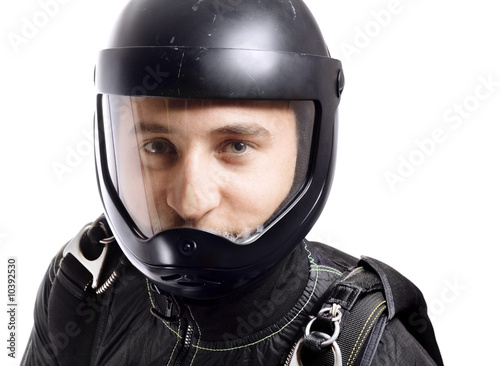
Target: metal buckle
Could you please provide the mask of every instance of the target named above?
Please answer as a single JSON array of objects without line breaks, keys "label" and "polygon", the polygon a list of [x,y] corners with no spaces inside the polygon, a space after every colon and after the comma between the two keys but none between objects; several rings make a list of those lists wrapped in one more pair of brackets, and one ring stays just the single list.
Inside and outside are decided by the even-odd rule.
[{"label": "metal buckle", "polygon": [[[331,346],[334,354],[334,366],[342,366],[342,357],[339,345],[336,341],[339,335],[340,331],[340,323],[342,319],[342,315],[341,306],[337,304],[333,304],[330,308],[324,308],[319,311],[318,316],[325,313],[329,312],[332,317],[331,320],[334,326],[334,330],[332,336],[322,332],[314,331],[315,334],[325,339],[325,341],[321,343],[321,347],[326,347]],[[312,325],[317,318],[316,315],[307,325],[305,330],[305,334],[307,337],[311,333],[311,329]]]},{"label": "metal buckle", "polygon": [[93,278],[92,283],[92,288],[97,289],[101,273],[108,249],[107,245],[104,246],[102,252],[98,258],[92,261],[88,260],[83,254],[80,248],[80,242],[84,234],[88,231],[92,224],[88,224],[82,228],[82,230],[65,246],[63,253],[64,258],[69,252],[91,273]]}]

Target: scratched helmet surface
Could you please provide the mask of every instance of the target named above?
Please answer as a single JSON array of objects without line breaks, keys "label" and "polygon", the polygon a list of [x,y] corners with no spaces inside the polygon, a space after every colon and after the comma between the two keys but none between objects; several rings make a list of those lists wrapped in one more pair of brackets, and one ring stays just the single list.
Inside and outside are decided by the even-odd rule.
[{"label": "scratched helmet surface", "polygon": [[[331,57],[315,20],[303,1],[257,0],[131,0],[120,15],[107,47],[100,52],[96,66],[95,80],[97,92],[96,127],[96,164],[99,188],[107,219],[118,243],[130,262],[163,291],[192,299],[218,298],[247,285],[264,275],[299,244],[315,223],[327,199],[334,171],[337,128],[337,110],[343,85],[341,63]],[[243,198],[225,217],[228,222],[198,219],[202,204],[225,205],[235,201],[229,192],[233,192],[235,197]],[[259,161],[257,157],[272,142],[276,152],[275,158]],[[203,145],[205,153],[193,158]]]}]

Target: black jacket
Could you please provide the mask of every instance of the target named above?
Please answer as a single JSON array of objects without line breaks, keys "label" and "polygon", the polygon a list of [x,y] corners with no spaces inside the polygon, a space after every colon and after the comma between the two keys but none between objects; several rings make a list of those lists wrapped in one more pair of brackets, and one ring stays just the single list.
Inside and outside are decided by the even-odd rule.
[{"label": "black jacket", "polygon": [[[35,308],[35,324],[23,359],[22,365],[177,365],[285,365],[295,345],[302,336],[310,315],[318,311],[334,281],[358,261],[326,245],[304,241],[265,278],[243,291],[223,300],[215,301],[186,301],[159,294],[143,275],[131,266],[126,266],[113,286],[101,295],[89,295],[88,288],[83,291],[71,277],[77,278],[78,274],[63,277],[58,272],[62,254],[58,254],[51,264],[40,287]],[[389,365],[437,365],[428,354],[407,329],[408,322],[395,317],[386,326],[373,358],[372,366]],[[54,289],[61,284],[70,296],[69,301],[54,296]],[[418,319],[414,319],[415,325],[419,325]]]}]

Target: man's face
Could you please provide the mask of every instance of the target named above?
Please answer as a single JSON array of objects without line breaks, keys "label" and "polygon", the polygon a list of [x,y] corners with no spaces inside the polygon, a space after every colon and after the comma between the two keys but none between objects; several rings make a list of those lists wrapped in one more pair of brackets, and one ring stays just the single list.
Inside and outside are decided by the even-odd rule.
[{"label": "man's face", "polygon": [[266,222],[280,206],[288,195],[293,184],[297,157],[297,134],[295,116],[288,102],[270,101],[248,101],[244,102],[185,100],[154,98],[133,98],[129,108],[122,116],[115,141],[118,150],[116,155],[118,170],[118,190],[129,212],[144,233],[150,235],[173,227],[190,227],[208,230],[233,239],[237,239],[253,232]]}]

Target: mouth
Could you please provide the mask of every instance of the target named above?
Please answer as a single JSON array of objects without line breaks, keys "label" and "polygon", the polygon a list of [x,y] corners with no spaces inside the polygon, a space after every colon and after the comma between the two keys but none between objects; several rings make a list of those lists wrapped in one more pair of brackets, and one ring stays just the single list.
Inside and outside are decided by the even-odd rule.
[{"label": "mouth", "polygon": [[242,245],[247,244],[248,240],[252,237],[263,232],[264,226],[260,225],[256,227],[246,228],[236,227],[232,225],[229,225],[225,227],[221,227],[217,225],[213,225],[207,220],[199,220],[195,221],[189,220],[190,221],[179,218],[165,226],[159,223],[158,222],[154,230],[155,234],[172,229],[178,228],[187,229],[192,229],[204,231],[224,238],[235,244]]},{"label": "mouth", "polygon": [[182,225],[176,227],[200,230],[208,232],[224,238],[234,243],[234,244],[243,245],[247,244],[247,241],[256,234],[263,232],[263,225],[259,226],[256,228],[240,230],[216,229],[205,226],[207,225],[187,224]]}]

